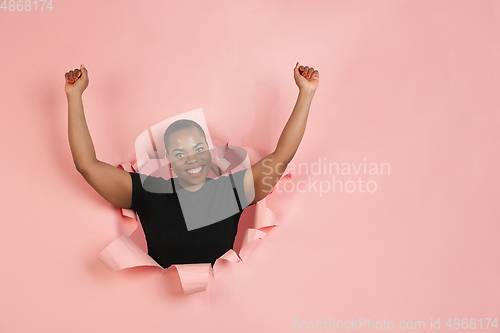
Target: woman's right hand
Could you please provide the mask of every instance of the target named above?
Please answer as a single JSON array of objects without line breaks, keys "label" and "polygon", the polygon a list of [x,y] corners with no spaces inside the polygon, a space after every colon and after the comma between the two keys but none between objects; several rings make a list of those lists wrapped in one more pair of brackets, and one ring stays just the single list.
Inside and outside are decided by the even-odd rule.
[{"label": "woman's right hand", "polygon": [[73,93],[77,93],[81,95],[88,85],[89,81],[87,69],[82,65],[81,65],[80,69],[76,69],[65,73],[65,77],[66,81],[65,86],[65,90],[66,94]]}]

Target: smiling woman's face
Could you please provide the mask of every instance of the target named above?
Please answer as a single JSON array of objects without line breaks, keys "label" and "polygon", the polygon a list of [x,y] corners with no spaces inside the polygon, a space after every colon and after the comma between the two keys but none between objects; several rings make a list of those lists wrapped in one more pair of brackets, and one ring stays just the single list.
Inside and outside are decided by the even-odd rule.
[{"label": "smiling woman's face", "polygon": [[212,157],[207,144],[203,136],[196,127],[188,127],[170,134],[169,141],[169,145],[167,148],[167,157],[175,173],[177,174],[179,183],[188,190],[195,191],[202,187],[206,179],[211,168],[211,163]]}]

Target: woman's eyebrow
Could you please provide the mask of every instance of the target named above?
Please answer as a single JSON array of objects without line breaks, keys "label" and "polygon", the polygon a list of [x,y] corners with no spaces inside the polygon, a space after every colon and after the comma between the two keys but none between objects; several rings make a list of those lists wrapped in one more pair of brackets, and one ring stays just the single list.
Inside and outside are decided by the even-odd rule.
[{"label": "woman's eyebrow", "polygon": [[[186,149],[180,148],[176,149],[175,148],[172,152],[179,150],[177,151],[183,151]],[[192,147],[195,148],[199,145],[204,143],[201,142],[197,144]]]}]

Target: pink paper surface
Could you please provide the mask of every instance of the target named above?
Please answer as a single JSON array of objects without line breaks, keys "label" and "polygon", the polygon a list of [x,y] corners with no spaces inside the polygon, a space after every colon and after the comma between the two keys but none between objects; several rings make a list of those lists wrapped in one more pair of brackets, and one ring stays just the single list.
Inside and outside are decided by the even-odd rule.
[{"label": "pink paper surface", "polygon": [[[67,0],[52,3],[53,10],[25,9],[26,1],[7,2],[0,12],[0,125],[2,164],[0,255],[0,332],[187,332],[232,333],[320,331],[316,324],[346,323],[364,318],[379,323],[393,321],[394,329],[372,328],[368,331],[473,331],[461,327],[475,318],[476,332],[497,332],[478,325],[500,317],[500,202],[500,2],[495,0],[273,1],[230,1],[96,2]],[[202,267],[200,274],[208,277],[208,284],[188,284],[176,268],[166,270],[146,265],[112,271],[98,257],[111,243],[127,250],[146,250],[144,236],[133,215],[110,204],[76,171],[68,140],[68,105],[64,90],[64,73],[85,64],[89,72],[89,85],[83,94],[85,117],[98,159],[114,167],[134,163],[136,138],[145,128],[188,110],[203,108],[214,146],[251,147],[262,155],[272,153],[297,101],[298,91],[292,71],[297,61],[320,71],[321,81],[312,101],[303,138],[288,170],[292,177],[281,181],[264,203],[273,215],[259,205],[244,210],[233,250],[216,262],[213,276]],[[279,222],[279,227],[255,227],[255,214]],[[400,322],[407,324],[425,321],[425,328],[398,328]],[[114,242],[125,234],[132,241]],[[440,319],[440,329],[429,328]],[[134,258],[139,265],[147,257]],[[196,292],[186,295],[184,286]],[[461,329],[452,328],[456,318]]]}]

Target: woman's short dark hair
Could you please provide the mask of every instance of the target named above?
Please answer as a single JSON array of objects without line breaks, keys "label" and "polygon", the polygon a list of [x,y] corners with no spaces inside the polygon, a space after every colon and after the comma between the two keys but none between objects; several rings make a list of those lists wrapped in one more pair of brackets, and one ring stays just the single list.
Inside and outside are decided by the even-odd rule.
[{"label": "woman's short dark hair", "polygon": [[208,145],[204,131],[200,125],[194,121],[187,119],[181,119],[176,121],[169,125],[164,134],[164,139],[166,152],[170,143],[170,135],[173,133],[186,128],[190,128],[194,127],[197,128],[204,138],[206,143]]}]

